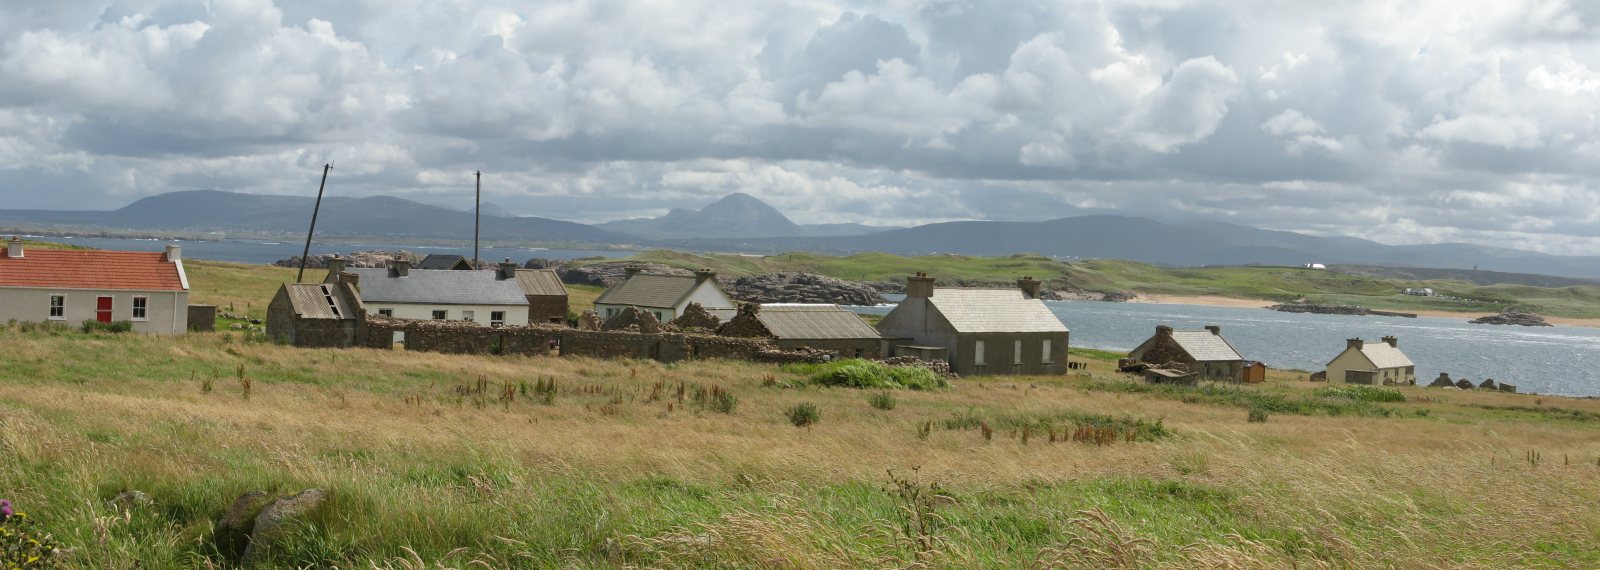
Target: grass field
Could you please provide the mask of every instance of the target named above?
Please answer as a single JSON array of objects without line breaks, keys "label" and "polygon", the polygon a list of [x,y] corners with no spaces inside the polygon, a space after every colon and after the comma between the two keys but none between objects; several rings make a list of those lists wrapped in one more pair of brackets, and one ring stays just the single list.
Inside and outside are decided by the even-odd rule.
[{"label": "grass field", "polygon": [[[69,568],[188,568],[221,563],[208,539],[214,519],[244,490],[329,489],[333,498],[280,552],[275,567],[465,567],[474,559],[493,567],[835,568],[840,567],[1036,568],[1475,567],[1595,567],[1600,561],[1600,407],[1594,400],[1404,389],[1399,402],[1365,401],[1276,375],[1266,386],[1152,390],[1110,372],[1107,352],[1073,352],[1091,368],[1070,377],[966,379],[947,391],[895,391],[889,411],[868,404],[875,391],[809,386],[802,371],[740,362],[659,363],[288,348],[232,332],[172,338],[0,328],[7,363],[0,375],[0,490],[72,548]],[[1095,424],[1143,426],[1140,437],[1101,445],[1065,441],[1069,427]],[[724,388],[737,399],[731,413],[714,412],[678,395],[678,385]],[[121,513],[105,505],[116,493],[133,488],[150,494],[156,505]],[[559,394],[546,404],[514,387],[554,379]],[[821,421],[802,429],[789,424],[789,409],[814,403]],[[1246,421],[1254,408],[1269,409],[1266,422]]]},{"label": "grass field", "polygon": [[[1029,254],[996,257],[948,255],[909,257],[875,253],[838,256],[804,253],[790,253],[761,257],[734,255],[699,255],[669,251],[651,251],[638,254],[631,259],[690,269],[704,267],[737,276],[779,271],[803,271],[852,280],[899,280],[919,270],[944,279],[986,279],[1001,282],[1028,275],[1047,281],[1050,287],[1094,293],[1131,291],[1142,294],[1227,297],[1282,302],[1301,300],[1316,303],[1363,305],[1375,309],[1452,311],[1468,313],[1495,312],[1515,307],[1547,315],[1576,318],[1600,318],[1600,286],[1537,287],[1522,285],[1477,285],[1460,279],[1404,280],[1322,270],[1282,267],[1233,267],[1169,268],[1122,260],[1091,260],[1069,263]],[[1426,298],[1402,295],[1398,292],[1407,287],[1431,287],[1447,297]]]}]

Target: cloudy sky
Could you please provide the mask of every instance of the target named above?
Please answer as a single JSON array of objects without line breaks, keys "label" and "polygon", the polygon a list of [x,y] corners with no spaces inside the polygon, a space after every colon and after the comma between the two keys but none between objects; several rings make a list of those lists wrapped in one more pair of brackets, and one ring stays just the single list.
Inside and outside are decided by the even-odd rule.
[{"label": "cloudy sky", "polygon": [[187,188],[312,195],[323,162],[336,162],[329,193],[398,195],[429,202],[469,202],[472,170],[485,171],[485,198],[518,213],[590,222],[657,214],[740,190],[764,199],[803,223],[905,224],[955,219],[1035,220],[1099,212],[1230,222],[1399,243],[1464,241],[1578,254],[1600,251],[1600,3],[1583,0],[1438,0],[1309,2],[1293,0],[717,1],[215,0],[0,0],[0,195],[15,208],[110,209],[152,194]]}]

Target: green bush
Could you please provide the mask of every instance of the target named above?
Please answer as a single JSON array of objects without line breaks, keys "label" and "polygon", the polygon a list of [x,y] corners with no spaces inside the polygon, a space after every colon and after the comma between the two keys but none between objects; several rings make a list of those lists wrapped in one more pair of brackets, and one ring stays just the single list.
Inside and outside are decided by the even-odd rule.
[{"label": "green bush", "polygon": [[1267,421],[1268,415],[1266,411],[1260,408],[1249,408],[1247,420],[1250,423],[1263,423]]},{"label": "green bush", "polygon": [[869,397],[869,404],[874,408],[886,411],[895,409],[897,403],[895,398],[889,392],[885,391],[874,394]]},{"label": "green bush", "polygon": [[797,427],[803,427],[817,423],[820,419],[820,411],[816,405],[808,402],[794,405],[789,408],[787,412],[788,416],[790,422]]},{"label": "green bush", "polygon": [[87,333],[103,332],[110,333],[120,333],[132,331],[132,322],[124,320],[107,323],[102,323],[98,321],[86,321],[82,323],[82,332]]},{"label": "green bush", "polygon": [[847,359],[816,366],[810,377],[812,383],[827,386],[838,386],[856,388],[929,390],[948,387],[949,383],[946,379],[926,368],[911,366],[890,366],[878,362],[859,359]]},{"label": "green bush", "polygon": [[1406,401],[1406,397],[1398,389],[1383,387],[1358,385],[1327,386],[1318,390],[1315,395],[1326,398],[1338,398],[1364,402],[1377,402],[1402,403]]}]

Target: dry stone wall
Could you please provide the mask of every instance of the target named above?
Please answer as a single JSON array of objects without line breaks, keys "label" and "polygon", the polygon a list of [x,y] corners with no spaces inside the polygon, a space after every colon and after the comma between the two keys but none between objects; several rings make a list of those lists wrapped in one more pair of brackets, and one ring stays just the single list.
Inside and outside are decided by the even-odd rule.
[{"label": "dry stone wall", "polygon": [[668,362],[699,358],[717,358],[773,362],[818,362],[833,358],[834,352],[814,350],[785,350],[764,339],[737,338],[667,331],[647,333],[630,330],[595,331],[543,325],[525,327],[511,326],[492,328],[465,321],[423,321],[371,317],[367,320],[364,347],[391,350],[396,333],[402,333],[406,350],[463,354],[501,354],[578,356],[604,359],[623,358],[647,359]]}]

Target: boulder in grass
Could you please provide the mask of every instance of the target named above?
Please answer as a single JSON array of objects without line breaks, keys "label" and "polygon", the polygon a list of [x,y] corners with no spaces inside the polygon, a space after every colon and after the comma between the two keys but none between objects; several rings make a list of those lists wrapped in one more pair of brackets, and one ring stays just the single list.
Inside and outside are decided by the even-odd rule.
[{"label": "boulder in grass", "polygon": [[255,528],[256,517],[276,498],[266,492],[257,490],[248,492],[238,497],[217,522],[213,534],[213,541],[219,553],[231,561],[239,561],[250,543],[250,537]]},{"label": "boulder in grass", "polygon": [[312,513],[326,500],[328,493],[321,489],[312,488],[290,497],[279,498],[263,509],[256,517],[250,539],[241,559],[241,565],[247,568],[252,567],[268,559],[275,544],[284,537],[295,522],[303,519]]},{"label": "boulder in grass", "polygon": [[109,501],[108,505],[120,511],[128,511],[137,508],[149,506],[154,504],[154,500],[145,493],[135,490],[131,490],[119,494]]}]

